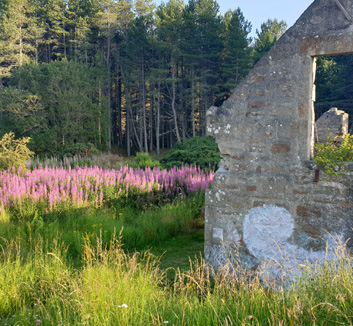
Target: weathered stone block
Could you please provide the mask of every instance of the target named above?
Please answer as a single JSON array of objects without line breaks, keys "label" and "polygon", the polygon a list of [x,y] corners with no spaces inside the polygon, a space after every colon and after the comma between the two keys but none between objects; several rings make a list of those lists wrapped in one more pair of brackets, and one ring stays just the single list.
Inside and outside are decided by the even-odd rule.
[{"label": "weathered stone block", "polygon": [[278,154],[283,154],[287,153],[291,151],[291,146],[287,144],[273,144],[271,148],[271,153],[275,155]]},{"label": "weathered stone block", "polygon": [[252,205],[253,209],[255,207],[261,207],[265,205],[265,202],[263,201],[259,201],[257,200],[253,202],[253,207]]},{"label": "weathered stone block", "polygon": [[316,122],[316,126],[318,138],[318,142],[322,143],[326,143],[329,138],[336,141],[341,141],[348,132],[348,114],[343,111],[336,108],[332,108],[324,113]]},{"label": "weathered stone block", "polygon": [[300,217],[305,218],[309,218],[313,217],[318,218],[322,216],[321,212],[315,208],[310,206],[305,206],[299,205],[297,208],[297,215]]},{"label": "weathered stone block", "polygon": [[236,201],[232,203],[232,207],[235,209],[240,209],[244,207],[244,204],[241,202]]},{"label": "weathered stone block", "polygon": [[262,76],[257,74],[254,74],[250,76],[250,82],[259,83],[264,81],[265,77],[266,76]]},{"label": "weathered stone block", "polygon": [[340,205],[346,207],[353,207],[353,203],[343,202],[339,202]]},{"label": "weathered stone block", "polygon": [[248,109],[258,109],[265,108],[270,106],[270,103],[258,101],[259,102],[252,102],[248,104]]}]

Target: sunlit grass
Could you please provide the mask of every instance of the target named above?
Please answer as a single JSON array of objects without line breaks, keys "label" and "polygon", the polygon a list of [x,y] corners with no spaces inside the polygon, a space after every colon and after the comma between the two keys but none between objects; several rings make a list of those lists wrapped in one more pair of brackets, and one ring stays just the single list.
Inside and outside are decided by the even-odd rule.
[{"label": "sunlit grass", "polygon": [[0,269],[0,307],[1,325],[106,325],[235,325],[352,325],[353,306],[352,297],[353,282],[351,257],[337,256],[335,261],[322,265],[304,267],[304,274],[274,287],[270,285],[264,286],[257,274],[246,270],[233,262],[232,268],[225,268],[215,275],[200,257],[190,263],[190,270],[182,272],[177,269],[172,283],[167,279],[165,270],[160,268],[159,259],[148,252],[127,254],[124,250],[119,235],[113,235],[108,245],[104,247],[102,239],[98,237],[93,243],[89,239],[85,243],[82,259],[84,263],[80,269],[73,269],[66,259],[67,248],[54,239],[50,245],[51,251],[45,250],[46,246],[41,238],[36,239],[33,249],[23,260],[19,238],[2,245]]}]

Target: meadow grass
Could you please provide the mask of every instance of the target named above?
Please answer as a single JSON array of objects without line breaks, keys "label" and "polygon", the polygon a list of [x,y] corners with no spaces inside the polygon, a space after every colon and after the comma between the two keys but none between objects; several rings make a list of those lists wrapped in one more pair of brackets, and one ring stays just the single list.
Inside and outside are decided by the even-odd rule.
[{"label": "meadow grass", "polygon": [[214,275],[201,257],[190,263],[190,270],[183,272],[177,269],[172,283],[167,280],[165,270],[161,269],[159,259],[149,252],[128,254],[123,249],[121,236],[114,234],[108,245],[104,247],[102,239],[98,237],[94,243],[89,239],[85,242],[82,259],[84,265],[76,270],[67,260],[67,249],[62,242],[54,238],[51,243],[44,243],[42,238],[37,238],[32,251],[23,258],[20,239],[14,239],[1,246],[0,277],[0,307],[1,325],[166,325],[305,325],[352,325],[353,305],[353,282],[350,257],[338,255],[336,260],[325,265],[307,266],[303,268],[304,273],[288,282],[285,286],[264,286],[257,274],[243,269],[240,265],[233,265]]},{"label": "meadow grass", "polygon": [[107,245],[110,241],[112,234],[120,230],[124,239],[124,249],[128,251],[143,250],[147,248],[157,247],[162,243],[181,235],[186,236],[196,234],[201,231],[200,226],[195,227],[195,221],[201,217],[204,200],[203,194],[199,193],[189,199],[177,200],[173,202],[150,210],[142,211],[133,207],[107,206],[96,209],[95,207],[75,208],[60,210],[43,214],[34,211],[32,219],[13,219],[13,214],[7,214],[7,210],[2,210],[0,214],[0,244],[10,241],[15,238],[21,239],[23,249],[32,250],[31,245],[39,237],[49,244],[53,238],[57,238],[63,243],[67,245],[67,258],[77,267],[82,265],[82,259],[84,243],[88,240],[94,243],[98,236],[102,239],[103,245]]}]

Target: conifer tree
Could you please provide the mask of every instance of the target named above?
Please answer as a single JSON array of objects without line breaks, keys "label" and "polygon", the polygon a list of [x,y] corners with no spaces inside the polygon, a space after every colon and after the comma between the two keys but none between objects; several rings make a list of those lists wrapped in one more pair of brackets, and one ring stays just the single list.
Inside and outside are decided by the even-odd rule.
[{"label": "conifer tree", "polygon": [[177,98],[177,92],[181,93],[180,85],[178,88],[180,80],[178,77],[181,73],[178,69],[183,69],[181,62],[181,53],[180,49],[183,30],[182,29],[182,18],[184,5],[183,1],[177,0],[171,0],[166,4],[162,4],[157,11],[157,25],[159,38],[164,42],[169,63],[169,68],[170,72],[167,81],[167,95],[169,99],[171,112],[173,119],[174,129],[177,142],[181,143],[180,128],[179,129],[180,121],[180,117],[182,114],[182,100]]},{"label": "conifer tree", "polygon": [[3,11],[0,17],[0,78],[8,77],[13,68],[21,66],[26,63],[30,62],[33,58],[35,53],[36,25],[36,21],[34,15],[34,9],[31,3],[27,0],[7,0],[6,2],[2,2]]},{"label": "conifer tree", "polygon": [[275,43],[287,29],[287,23],[282,20],[282,21],[268,19],[268,20],[261,25],[261,30],[256,30],[257,37],[255,39],[255,44],[254,48],[255,52],[254,55],[254,59],[255,63],[261,59],[264,54],[270,50]]},{"label": "conifer tree", "polygon": [[201,86],[201,94],[202,102],[200,105],[200,126],[199,131],[200,135],[206,134],[206,112],[210,106],[214,104],[215,95],[217,91],[217,82],[221,64],[221,56],[223,44],[220,37],[221,33],[221,19],[219,13],[219,4],[214,0],[195,0],[196,24],[197,24],[196,35],[200,55],[198,60]]},{"label": "conifer tree", "polygon": [[221,100],[228,98],[237,84],[244,78],[250,69],[252,64],[250,42],[249,34],[251,31],[251,25],[244,17],[239,7],[237,10],[231,11],[231,10],[226,13],[223,19],[223,45],[224,43],[222,68],[220,85],[221,91],[219,96]]},{"label": "conifer tree", "polygon": [[69,25],[68,13],[69,9],[66,0],[42,0],[41,8],[42,15],[42,19],[45,23],[45,29],[46,31],[44,36],[46,45],[46,62],[53,60],[63,59],[63,58],[67,59],[68,55],[68,41],[69,33],[67,30],[67,25]]}]

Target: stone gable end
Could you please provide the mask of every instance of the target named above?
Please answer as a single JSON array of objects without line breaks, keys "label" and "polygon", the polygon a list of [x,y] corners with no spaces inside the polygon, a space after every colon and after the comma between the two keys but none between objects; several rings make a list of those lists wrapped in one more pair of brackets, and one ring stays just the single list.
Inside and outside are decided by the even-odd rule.
[{"label": "stone gable end", "polygon": [[[314,146],[315,56],[353,53],[353,0],[315,0],[296,22],[278,41],[274,46],[255,66],[230,97],[221,107],[211,107],[207,113],[207,133],[215,138],[222,156],[222,161],[215,177],[213,188],[206,193],[206,213],[205,250],[206,260],[216,266],[230,255],[223,249],[236,247],[242,261],[255,266],[267,258],[278,257],[278,247],[282,247],[290,257],[295,257],[301,261],[324,256],[326,244],[336,237],[345,241],[353,236],[353,171],[348,172],[341,178],[332,177],[316,172],[310,163]],[[352,246],[352,240],[347,245]]]}]

